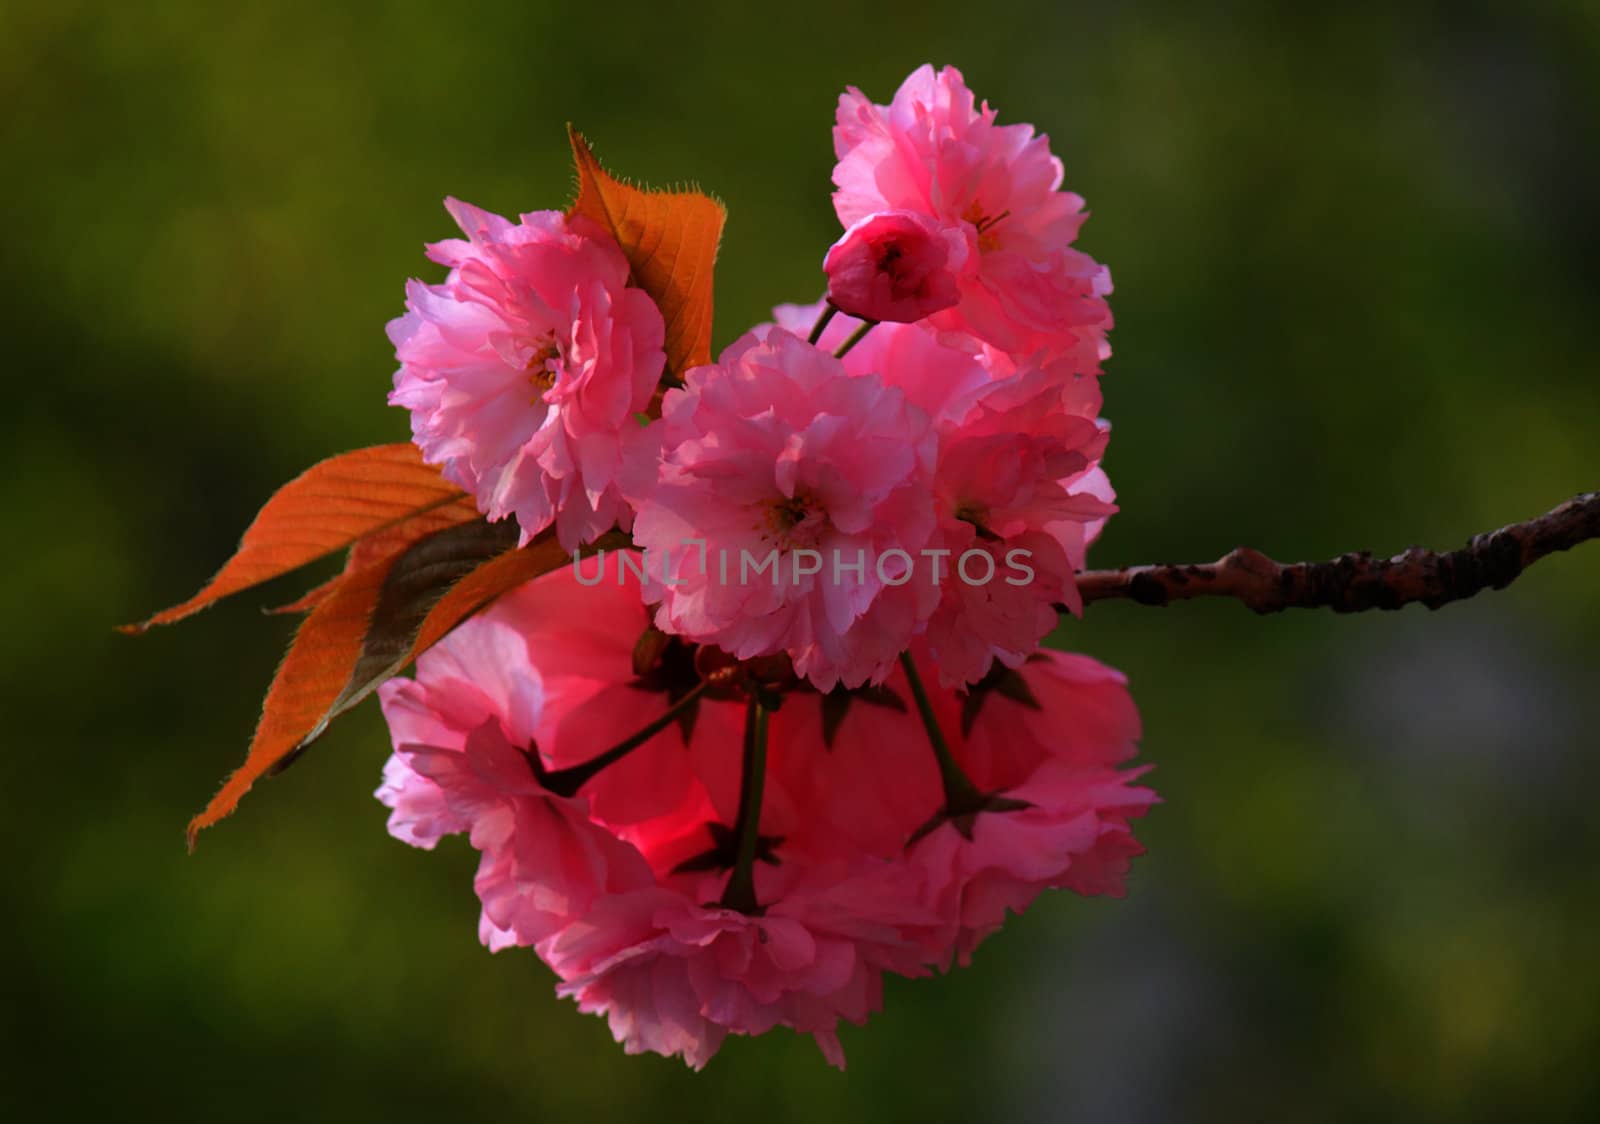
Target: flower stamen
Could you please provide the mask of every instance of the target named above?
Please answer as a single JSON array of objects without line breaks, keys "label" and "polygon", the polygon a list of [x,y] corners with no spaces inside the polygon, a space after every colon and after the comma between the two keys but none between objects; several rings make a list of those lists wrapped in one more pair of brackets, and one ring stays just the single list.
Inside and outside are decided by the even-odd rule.
[{"label": "flower stamen", "polygon": [[544,394],[554,387],[559,378],[562,355],[559,347],[552,337],[546,336],[541,342],[542,346],[537,346],[524,367],[534,391],[534,404],[541,402]]},{"label": "flower stamen", "polygon": [[819,501],[809,491],[797,490],[792,496],[782,497],[766,507],[762,526],[758,526],[763,541],[775,541],[781,550],[790,550],[796,547],[808,547],[816,542],[826,517]]}]

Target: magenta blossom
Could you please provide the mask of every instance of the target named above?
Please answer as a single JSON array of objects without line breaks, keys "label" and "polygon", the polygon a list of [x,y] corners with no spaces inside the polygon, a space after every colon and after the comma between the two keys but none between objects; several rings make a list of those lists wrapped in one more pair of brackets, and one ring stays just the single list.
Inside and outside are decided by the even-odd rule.
[{"label": "magenta blossom", "polygon": [[[569,748],[564,759],[540,751],[541,730],[569,740],[571,719],[603,704],[643,722],[668,712],[668,691],[648,706],[631,704],[618,688],[648,699],[681,671],[577,625],[579,613],[560,614],[562,603],[588,609],[590,623],[615,626],[624,612],[642,623],[637,587],[609,580],[577,589],[568,573],[531,582],[462,626],[419,660],[416,679],[392,679],[380,692],[395,745],[378,797],[392,808],[390,832],[407,842],[430,848],[444,835],[465,832],[482,855],[475,885],[483,906],[479,935],[492,950],[529,946],[552,967],[584,1010],[606,1013],[625,1048],[681,1055],[698,1069],[728,1033],[759,1034],[780,1025],[813,1035],[831,1062],[844,1064],[835,1029],[841,1019],[859,1023],[881,1005],[882,973],[925,974],[923,943],[940,925],[921,882],[900,866],[865,855],[827,855],[782,849],[801,821],[775,768],[802,746],[772,746],[775,773],[758,824],[762,846],[753,879],[761,908],[748,913],[718,904],[732,864],[728,828],[739,804],[738,746],[728,743],[716,718],[730,703],[702,697],[687,740],[678,728],[568,790],[562,776],[606,750],[603,740]],[[626,812],[621,823],[600,816],[602,801]],[[605,578],[624,577],[615,562]]]},{"label": "magenta blossom", "polygon": [[718,364],[689,371],[685,388],[667,393],[663,409],[664,459],[658,479],[639,504],[633,537],[654,559],[647,597],[661,600],[656,622],[664,631],[723,648],[740,659],[786,651],[798,672],[823,689],[881,678],[916,630],[916,612],[872,609],[887,585],[901,582],[933,528],[929,489],[936,445],[926,415],[873,376],[851,377],[838,360],[780,328],[751,333],[727,349]]},{"label": "magenta blossom", "polygon": [[923,66],[908,77],[888,105],[876,105],[853,87],[840,98],[835,133],[834,209],[847,228],[880,211],[912,211],[962,230],[973,251],[960,275],[960,304],[932,317],[933,328],[968,333],[1017,357],[1068,357],[1081,372],[1095,372],[1106,353],[1104,336],[1112,321],[1104,299],[1111,287],[1108,270],[1071,246],[1085,217],[1082,198],[1059,190],[1064,168],[1029,124],[999,126],[989,106],[978,107],[956,68]]},{"label": "magenta blossom", "polygon": [[442,465],[447,478],[473,494],[490,520],[516,516],[524,542],[554,522],[563,546],[572,549],[619,523],[626,527],[631,516],[618,481],[631,459],[648,458],[654,449],[635,419],[649,405],[664,365],[662,317],[649,295],[628,286],[629,266],[617,244],[588,223],[551,211],[523,215],[517,224],[451,198],[446,206],[468,238],[431,244],[428,256],[451,270],[442,285],[407,284],[407,314],[389,323],[400,365],[389,402],[411,410],[413,435],[428,462]]},{"label": "magenta blossom", "polygon": [[[611,554],[563,568],[504,596],[495,606],[492,614],[524,637],[527,661],[542,684],[546,702],[532,732],[544,762],[551,770],[577,766],[640,730],[671,709],[699,680],[685,644],[656,633],[657,655],[639,666],[634,655],[651,629],[650,614],[642,600],[640,582],[645,560],[638,554]],[[699,699],[651,739],[584,786],[593,816],[653,852],[654,838],[635,833],[672,830],[672,816],[690,815],[695,828],[704,822],[706,801],[714,797],[730,808],[737,802],[739,745],[742,735],[742,708],[725,700]]]},{"label": "magenta blossom", "polygon": [[957,272],[965,263],[967,247],[963,233],[957,227],[940,227],[934,220],[912,211],[888,211],[871,214],[850,227],[826,254],[823,267],[828,277],[828,302],[852,316],[874,321],[913,322],[959,303]]},{"label": "magenta blossom", "polygon": [[[940,774],[901,671],[878,688],[833,701],[793,699],[778,716],[786,722],[785,739],[827,748],[780,765],[792,796],[809,810],[806,826],[787,842],[789,854],[877,854],[907,867],[907,879],[924,886],[939,923],[932,931],[903,926],[907,938],[919,940],[929,964],[966,963],[979,943],[1002,924],[1007,911],[1021,913],[1042,890],[1061,887],[1085,895],[1122,895],[1130,858],[1143,852],[1129,826],[1158,799],[1152,791],[1135,783],[1144,770],[1119,768],[1135,753],[1141,725],[1123,676],[1087,657],[1043,650],[1015,670],[1000,665],[965,693],[935,692],[931,701],[956,763],[978,792],[1005,799],[991,810],[941,815]],[[933,665],[926,649],[918,649],[917,664],[925,677]]]}]

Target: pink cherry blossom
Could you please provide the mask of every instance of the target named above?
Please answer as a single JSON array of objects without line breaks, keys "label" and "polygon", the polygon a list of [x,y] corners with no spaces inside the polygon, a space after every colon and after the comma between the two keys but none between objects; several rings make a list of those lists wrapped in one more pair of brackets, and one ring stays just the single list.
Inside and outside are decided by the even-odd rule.
[{"label": "pink cherry blossom", "polygon": [[1071,403],[1046,372],[1036,370],[994,384],[962,421],[942,428],[935,492],[940,524],[937,536],[950,551],[958,572],[942,588],[942,597],[926,633],[942,684],[953,685],[977,681],[996,657],[1012,667],[1021,663],[1056,625],[1058,605],[1081,606],[1073,576],[1083,565],[1089,524],[1101,524],[1116,509],[1091,489],[1089,473],[1097,467],[1105,446],[1106,430],[1094,421],[1099,392],[1092,379],[1083,379],[1087,400]]},{"label": "pink cherry blossom", "polygon": [[[996,657],[1015,667],[1056,626],[1058,604],[1077,611],[1081,605],[1072,576],[1085,565],[1085,551],[1113,511],[1113,493],[1100,466],[1110,427],[1097,418],[1101,402],[1098,378],[1066,371],[1060,361],[1018,363],[989,347],[953,347],[950,340],[900,323],[875,326],[842,360],[850,374],[873,376],[900,390],[932,416],[939,445],[933,492],[938,523],[928,548],[948,551],[932,614],[919,606],[914,615],[932,642],[941,683],[953,686],[978,680]],[[814,322],[823,306],[787,306],[774,310],[779,324],[792,330]],[[861,322],[835,315],[820,339],[824,346],[847,337]]]},{"label": "pink cherry blossom", "polygon": [[538,782],[528,755],[544,704],[543,686],[528,661],[526,642],[515,628],[489,614],[473,619],[419,659],[416,679],[392,679],[380,688],[380,698],[396,749],[378,797],[394,809],[390,831],[405,841],[431,847],[441,835],[466,831],[482,856],[475,886],[483,906],[481,932],[491,948],[540,943],[584,911],[603,892],[650,884],[653,874],[638,852],[592,821],[586,800],[556,796]]},{"label": "pink cherry blossom", "polygon": [[[642,556],[612,552],[554,572],[501,598],[491,615],[523,636],[527,661],[543,686],[547,701],[532,732],[544,762],[551,770],[579,765],[658,719],[699,682],[689,646],[674,638],[660,637],[659,654],[640,667],[635,652],[652,622],[641,597]],[[676,814],[704,822],[704,803],[713,792],[726,803],[736,803],[743,708],[732,702],[701,698],[670,725],[583,787],[594,818],[617,830],[653,821],[650,831],[674,830],[659,818]]]},{"label": "pink cherry blossom", "polygon": [[1107,269],[1071,246],[1085,218],[1082,198],[1059,190],[1064,168],[1029,124],[1001,126],[987,103],[978,108],[959,71],[922,66],[907,78],[887,105],[874,104],[853,87],[840,98],[835,131],[834,209],[847,228],[880,211],[912,211],[963,231],[972,251],[960,276],[960,303],[930,319],[934,328],[971,334],[1013,356],[1067,358],[1081,373],[1095,372],[1107,353],[1105,334],[1112,324],[1105,299],[1111,288]]},{"label": "pink cherry blossom", "polygon": [[665,567],[653,573],[645,595],[661,601],[656,623],[667,632],[719,646],[740,659],[787,651],[798,672],[822,688],[881,678],[916,628],[915,613],[873,609],[887,583],[902,576],[910,562],[887,552],[899,550],[914,558],[933,527],[929,490],[936,443],[925,414],[874,376],[850,377],[838,360],[780,328],[749,334],[727,350],[717,365],[691,370],[684,388],[667,393],[663,408],[664,458],[658,481],[640,502],[633,537]]},{"label": "pink cherry blossom", "polygon": [[[678,739],[668,748],[689,774],[678,804],[647,820],[616,825],[600,819],[590,795],[607,783],[652,784],[649,775],[603,772],[570,797],[552,792],[544,782],[563,766],[533,749],[553,707],[577,714],[607,695],[604,688],[587,695],[568,679],[622,680],[633,674],[632,642],[608,648],[622,631],[601,635],[576,627],[579,612],[560,613],[563,603],[589,607],[589,621],[613,626],[644,617],[630,570],[613,561],[607,581],[587,588],[558,573],[530,583],[458,629],[420,660],[416,678],[391,680],[380,692],[396,747],[378,797],[395,809],[390,830],[408,842],[431,847],[441,835],[465,831],[482,855],[475,886],[483,905],[480,935],[490,949],[529,946],[549,963],[584,1010],[605,1013],[626,1049],[678,1054],[698,1068],[728,1033],[757,1034],[782,1024],[814,1036],[830,1062],[844,1064],[835,1029],[840,1019],[859,1023],[881,1005],[882,972],[923,975],[923,935],[940,927],[924,887],[901,866],[859,854],[786,864],[763,858],[754,873],[763,910],[750,915],[715,904],[727,875],[717,862],[695,862],[718,842],[705,828],[729,816],[710,795],[731,757],[704,716],[696,722],[693,753]],[[775,776],[759,825],[767,847],[779,846],[796,816]],[[811,747],[774,744],[774,761]]]},{"label": "pink cherry blossom", "polygon": [[[785,856],[814,861],[865,853],[903,864],[910,882],[923,881],[940,922],[933,929],[903,922],[901,934],[919,944],[929,964],[966,963],[975,947],[1002,923],[1007,910],[1020,913],[1044,888],[1065,888],[1084,895],[1121,895],[1130,859],[1142,852],[1129,827],[1157,798],[1135,782],[1144,770],[1118,770],[1136,751],[1141,725],[1123,676],[1087,657],[1044,650],[1015,670],[1000,665],[965,694],[933,691],[932,706],[957,763],[979,792],[1026,803],[941,821],[934,818],[942,803],[938,768],[900,670],[875,695],[859,691],[846,705],[836,697],[832,722],[825,717],[829,700],[796,695],[775,718],[783,739],[825,748],[779,766],[797,773],[785,782],[810,815],[784,845]],[[926,647],[918,645],[916,662],[926,679],[934,663]]]},{"label": "pink cherry blossom", "polygon": [[843,1069],[844,1056],[836,1034],[840,1019],[859,1024],[882,1005],[882,975],[886,970],[911,977],[926,974],[917,940],[907,934],[929,932],[936,924],[920,884],[898,865],[876,862],[848,872],[814,871],[809,885],[775,874],[767,883],[790,882],[757,916],[703,903],[683,894],[660,890],[609,896],[580,922],[568,927],[547,951],[550,964],[564,980],[558,992],[574,998],[582,1011],[606,1014],[615,1037],[629,1054],[647,1051],[680,1056],[697,1070],[716,1052],[726,1034],[761,1034],[781,1025],[812,1035],[830,1063]]},{"label": "pink cherry blossom", "polygon": [[1028,806],[1018,810],[981,812],[973,816],[968,839],[955,823],[944,823],[914,845],[911,859],[936,888],[937,909],[944,915],[953,935],[941,941],[964,966],[977,946],[1002,925],[1008,912],[1022,914],[1044,888],[1068,889],[1084,895],[1122,896],[1129,861],[1145,850],[1132,834],[1127,820],[1143,814],[1156,799],[1151,791],[1132,783],[1134,773],[1085,775],[1048,761],[1024,783],[1003,794]]},{"label": "pink cherry blossom", "polygon": [[[1088,893],[1119,893],[1128,858],[1140,851],[1127,826],[1155,797],[1116,767],[1133,752],[1139,722],[1120,676],[1084,657],[1042,652],[1016,671],[999,668],[964,697],[937,691],[934,712],[974,784],[1027,804],[931,826],[944,798],[926,734],[907,705],[905,673],[897,667],[881,690],[861,689],[840,712],[834,696],[794,693],[774,715],[753,882],[761,909],[747,913],[718,903],[728,879],[725,835],[737,796],[725,732],[698,719],[690,742],[656,743],[688,773],[675,805],[609,822],[595,813],[605,771],[568,796],[549,787],[563,767],[537,748],[554,708],[576,713],[607,695],[578,680],[622,681],[634,672],[633,645],[618,643],[642,616],[628,567],[615,560],[602,574],[619,581],[579,586],[571,576],[551,575],[523,587],[461,627],[419,661],[416,679],[390,681],[380,692],[396,748],[378,796],[393,808],[393,833],[422,847],[462,831],[482,854],[475,886],[483,905],[479,934],[492,950],[527,946],[548,963],[583,1011],[604,1014],[625,1050],[677,1055],[698,1069],[730,1034],[760,1034],[781,1025],[813,1036],[830,1062],[844,1064],[836,1033],[840,1020],[860,1023],[881,1006],[883,973],[915,976],[969,954],[1005,917],[1051,885]],[[662,767],[609,776],[648,786]],[[571,749],[586,760],[603,746]],[[607,632],[577,627],[584,615]]]},{"label": "pink cherry blossom", "polygon": [[390,402],[411,411],[413,435],[428,462],[442,465],[446,477],[473,494],[490,520],[515,515],[524,541],[554,523],[563,546],[571,549],[631,517],[618,483],[631,462],[655,451],[635,417],[648,406],[663,368],[663,321],[655,305],[643,291],[627,285],[629,266],[617,245],[589,223],[551,211],[526,214],[516,223],[452,199],[446,206],[468,238],[432,244],[428,256],[450,270],[443,284],[408,283],[406,314],[388,325],[399,363]]},{"label": "pink cherry blossom", "polygon": [[[861,855],[900,862],[910,835],[933,814],[941,799],[939,770],[915,710],[903,671],[897,666],[882,684],[850,691],[840,688],[829,694],[801,693],[787,698],[772,720],[773,745],[781,749],[772,762],[771,774],[805,815],[792,824],[785,838],[784,855],[798,861],[838,861]],[[955,722],[958,712],[952,709],[946,718]]]},{"label": "pink cherry blossom", "polygon": [[1062,607],[1081,609],[1074,578],[1115,504],[1101,463],[1109,436],[1098,377],[1110,326],[1108,272],[1073,245],[1085,216],[1045,138],[978,105],[957,70],[920,67],[884,106],[851,89],[838,104],[834,203],[846,232],[826,254],[827,303],[784,307],[657,400],[665,327],[614,240],[586,220],[544,211],[509,220],[452,200],[446,204],[467,237],[428,247],[446,280],[408,285],[407,314],[389,325],[400,364],[390,402],[409,409],[416,445],[492,519],[517,518],[524,543],[549,529],[571,550],[614,526],[632,530],[635,547],[564,567],[499,597],[378,691],[394,746],[378,791],[395,837],[424,850],[459,834],[478,852],[479,936],[491,950],[528,949],[556,974],[558,994],[605,1018],[624,1050],[677,1056],[698,1070],[727,1038],[785,1027],[813,1038],[829,1062],[844,1066],[837,1030],[881,1008],[885,973],[913,977],[968,961],[982,940],[1049,888],[1119,896],[1138,844],[1130,824],[1158,800],[1131,767],[1141,725],[1123,676],[1087,657],[1039,649]]},{"label": "pink cherry blossom", "polygon": [[1001,926],[1008,911],[1021,914],[1042,889],[1062,888],[1086,895],[1122,896],[1129,860],[1142,852],[1128,821],[1143,815],[1158,799],[1152,791],[1134,783],[1145,770],[1116,770],[1135,751],[1140,723],[1121,675],[1085,657],[1042,651],[1018,670],[998,667],[964,704],[961,724],[969,728],[956,751],[963,769],[979,790],[1027,805],[983,812],[940,823],[911,846],[908,862],[925,876],[936,907],[948,927],[932,947],[947,949],[964,965],[980,942]]},{"label": "pink cherry blossom", "polygon": [[[996,377],[991,355],[974,341],[942,337],[908,324],[882,323],[872,328],[842,359],[846,371],[853,375],[872,375],[901,392],[936,423],[959,419],[969,411],[979,395]],[[821,301],[810,305],[784,304],[774,308],[774,319],[778,326],[798,336],[806,336],[828,305]],[[832,316],[818,343],[825,350],[834,351],[862,325],[863,321],[844,314]]]},{"label": "pink cherry blossom", "polygon": [[956,271],[966,263],[967,247],[963,232],[955,226],[941,227],[934,220],[912,211],[886,211],[868,215],[850,227],[825,255],[829,303],[850,315],[876,321],[913,322],[959,303]]}]

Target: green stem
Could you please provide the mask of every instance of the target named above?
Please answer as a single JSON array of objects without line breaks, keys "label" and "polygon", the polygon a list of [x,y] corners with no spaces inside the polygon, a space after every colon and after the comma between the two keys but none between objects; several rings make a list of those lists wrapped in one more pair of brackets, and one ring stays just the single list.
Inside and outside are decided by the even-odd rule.
[{"label": "green stem", "polygon": [[903,652],[900,657],[912,694],[938,763],[944,792],[946,813],[954,814],[976,810],[983,805],[983,795],[963,772],[950,749],[933,711],[932,705],[909,652]]},{"label": "green stem", "polygon": [[821,338],[827,326],[838,312],[837,308],[831,304],[827,304],[812,328],[808,337],[808,343],[816,345]]},{"label": "green stem", "polygon": [[710,684],[704,679],[683,695],[659,717],[614,747],[583,763],[558,770],[545,770],[536,751],[530,753],[536,777],[545,788],[554,794],[566,797],[573,796],[585,783],[611,764],[615,763],[662,731],[680,716],[689,706],[693,705]]},{"label": "green stem", "polygon": [[862,323],[844,342],[834,354],[836,358],[842,358],[876,325],[877,321],[866,320]]},{"label": "green stem", "polygon": [[758,913],[760,908],[754,885],[754,867],[759,846],[759,826],[762,808],[768,737],[768,709],[753,696],[748,703],[744,733],[741,791],[737,820],[738,839],[736,861],[721,901],[723,907],[749,914]]}]

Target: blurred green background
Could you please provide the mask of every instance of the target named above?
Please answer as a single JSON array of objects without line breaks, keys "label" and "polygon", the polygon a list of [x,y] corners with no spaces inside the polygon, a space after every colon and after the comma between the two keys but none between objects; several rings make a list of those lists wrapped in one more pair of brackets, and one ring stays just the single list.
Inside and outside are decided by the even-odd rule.
[{"label": "blurred green background", "polygon": [[0,421],[8,543],[0,674],[7,722],[2,1108],[22,1119],[736,1119],[769,1121],[1591,1119],[1600,1108],[1600,828],[1592,811],[1600,709],[1600,545],[1542,563],[1514,588],[1436,613],[1254,617],[1236,604],[1097,605],[1061,638],[1131,674],[1162,794],[1125,902],[1049,896],[946,979],[889,983],[886,1012],[844,1036],[851,1069],[839,1076],[792,1034],[735,1041],[699,1076],[672,1060],[623,1057],[600,1020],[578,1016],[531,954],[487,955],[476,942],[471,853],[460,840],[429,856],[390,840],[372,797],[387,741],[370,703],[185,857],[181,827],[239,759],[292,622],[255,611],[302,588],[288,582],[137,641],[110,628],[189,594],[222,560],[269,491],[316,458],[407,434],[405,416],[382,404],[393,363],[383,331],[428,240],[448,235],[447,192],[504,212],[562,206],[572,185],[562,125],[578,122],[613,169],[659,183],[696,180],[729,204],[718,284],[720,344],[779,302],[818,295],[820,254],[837,233],[829,202],[831,107],[848,82],[883,100],[916,63],[954,62],[1007,119],[1037,122],[1095,212],[1081,243],[1114,270],[1117,351],[1104,384],[1115,435],[1108,463],[1124,504],[1093,561],[1208,560],[1243,542],[1288,559],[1459,542],[1600,484],[1596,306],[1600,288],[1600,15],[1592,2],[1525,5],[855,4],[431,4],[10,2],[0,10],[0,149],[9,235],[0,243],[9,399]]}]

